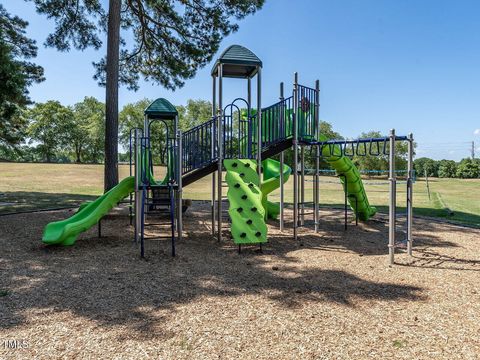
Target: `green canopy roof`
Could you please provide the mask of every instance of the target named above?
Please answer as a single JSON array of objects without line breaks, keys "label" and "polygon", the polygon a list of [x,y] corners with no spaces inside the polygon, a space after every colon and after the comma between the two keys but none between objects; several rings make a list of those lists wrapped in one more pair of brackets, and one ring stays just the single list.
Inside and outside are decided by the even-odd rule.
[{"label": "green canopy roof", "polygon": [[255,75],[258,69],[262,67],[262,62],[255,54],[245,47],[238,45],[232,45],[226,49],[216,61],[212,70],[212,75],[217,75],[219,64],[223,64],[223,77],[249,78]]},{"label": "green canopy roof", "polygon": [[163,98],[159,98],[154,101],[145,109],[144,113],[148,118],[153,119],[164,119],[166,120],[175,119],[178,113],[175,107],[167,100]]}]

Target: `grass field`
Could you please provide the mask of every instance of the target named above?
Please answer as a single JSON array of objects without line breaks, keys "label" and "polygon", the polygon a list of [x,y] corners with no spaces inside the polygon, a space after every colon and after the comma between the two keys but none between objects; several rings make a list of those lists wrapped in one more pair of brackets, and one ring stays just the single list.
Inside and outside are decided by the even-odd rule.
[{"label": "grass field", "polygon": [[[0,214],[24,211],[75,206],[86,200],[92,200],[102,193],[103,181],[103,165],[0,163]],[[430,179],[431,199],[427,197],[426,185],[424,179],[419,179],[414,186],[414,214],[420,215],[447,218],[453,221],[480,227],[480,194],[477,190],[480,186],[480,180],[440,179]],[[321,206],[343,207],[344,196],[337,177],[321,177],[320,198]],[[365,180],[365,187],[371,204],[378,207],[380,211],[385,212],[388,205],[388,185],[386,181],[372,180]],[[208,176],[185,188],[184,197],[196,200],[210,200],[211,184],[211,176]],[[400,211],[405,209],[406,195],[405,183],[398,183],[397,202]],[[307,202],[312,199],[312,176],[307,177],[305,197]],[[292,202],[292,180],[286,184],[286,202]],[[121,178],[129,175],[128,165],[120,165],[119,169]],[[164,168],[156,168],[156,174],[159,179],[165,173]],[[280,199],[278,190],[271,195],[273,201]],[[454,214],[449,216],[445,208],[449,208]]]}]

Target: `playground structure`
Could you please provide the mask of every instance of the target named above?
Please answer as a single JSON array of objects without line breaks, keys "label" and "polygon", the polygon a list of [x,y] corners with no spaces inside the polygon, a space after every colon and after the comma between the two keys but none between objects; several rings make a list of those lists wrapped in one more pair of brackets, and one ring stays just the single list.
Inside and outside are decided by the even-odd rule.
[{"label": "playground structure", "polygon": [[[134,223],[134,240],[140,243],[141,256],[145,256],[145,227],[153,225],[166,225],[165,234],[149,239],[171,239],[173,257],[176,242],[182,238],[183,188],[208,175],[212,175],[211,221],[213,234],[221,242],[224,228],[223,187],[228,187],[227,197],[229,204],[228,214],[231,221],[231,234],[240,251],[242,245],[264,243],[268,241],[266,220],[279,217],[280,230],[285,231],[285,216],[284,185],[293,174],[293,239],[298,240],[298,229],[304,226],[309,204],[305,200],[305,148],[314,149],[315,161],[313,196],[313,217],[316,233],[320,228],[319,205],[320,192],[319,181],[319,163],[322,158],[335,169],[356,218],[366,221],[376,213],[376,209],[370,205],[359,173],[350,158],[355,155],[389,156],[390,201],[389,206],[389,262],[393,265],[396,244],[396,193],[395,142],[408,141],[408,149],[406,232],[407,252],[412,255],[413,136],[397,136],[393,129],[388,137],[351,140],[331,140],[321,134],[319,125],[320,85],[318,79],[313,87],[301,85],[295,72],[292,95],[284,97],[284,84],[280,83],[280,100],[274,104],[262,109],[261,60],[254,54],[243,46],[233,45],[226,49],[215,63],[211,73],[213,82],[212,111],[211,119],[182,133],[178,127],[178,114],[174,106],[164,99],[156,99],[145,111],[144,127],[132,129],[130,139],[130,176],[92,203],[88,203],[69,219],[48,224],[44,231],[43,240],[46,244],[72,245],[80,233],[97,224],[108,211],[125,197],[130,196],[130,213]],[[167,166],[166,176],[160,181],[155,180],[153,166],[152,143],[159,140],[151,137],[152,123],[160,123],[166,129],[163,150]],[[224,78],[247,79],[247,98],[237,98],[223,106]],[[293,147],[293,170],[284,163],[284,151]],[[280,204],[268,201],[268,194],[280,188]],[[252,105],[252,82],[255,78],[257,87],[255,108]],[[149,222],[149,219],[163,219],[163,223]],[[280,162],[270,159],[279,154]],[[226,169],[225,182],[222,175]]]}]

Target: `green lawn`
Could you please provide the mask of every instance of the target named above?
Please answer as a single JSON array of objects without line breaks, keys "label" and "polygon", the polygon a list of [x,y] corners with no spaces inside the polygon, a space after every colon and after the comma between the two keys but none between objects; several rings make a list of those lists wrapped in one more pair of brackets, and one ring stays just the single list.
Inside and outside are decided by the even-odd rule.
[{"label": "green lawn", "polygon": [[[103,165],[51,164],[34,164],[0,163],[0,213],[75,206],[86,200],[91,200],[102,193],[103,179]],[[449,179],[430,179],[431,200],[428,199],[424,179],[419,179],[416,183],[414,189],[414,210],[415,214],[440,217],[480,227],[480,179],[471,180]],[[321,177],[320,198],[321,205],[343,207],[343,191],[336,177]],[[365,180],[365,187],[371,204],[377,206],[379,210],[385,212],[388,205],[388,185],[386,181],[376,180]],[[209,200],[211,189],[211,174],[185,188],[184,197],[197,200]],[[405,184],[399,183],[397,190],[397,203],[400,211],[404,210],[406,198]],[[307,202],[312,200],[312,176],[307,176],[305,196]],[[292,180],[286,184],[286,202],[292,202]],[[121,178],[128,176],[129,172],[128,166],[120,165],[119,169]],[[155,168],[158,179],[165,173],[164,168]],[[279,191],[275,191],[270,198],[275,201],[279,199]],[[445,206],[454,212],[454,216],[448,216]]]}]

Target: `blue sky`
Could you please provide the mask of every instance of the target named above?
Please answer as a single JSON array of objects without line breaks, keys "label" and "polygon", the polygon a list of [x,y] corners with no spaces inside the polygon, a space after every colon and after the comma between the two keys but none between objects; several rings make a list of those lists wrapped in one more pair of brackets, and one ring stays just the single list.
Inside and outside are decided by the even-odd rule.
[{"label": "blue sky", "polygon": [[[280,81],[286,82],[286,92],[290,91],[294,72],[298,71],[301,84],[312,85],[317,77],[321,83],[321,118],[328,121],[344,136],[355,137],[364,131],[378,130],[386,134],[391,127],[401,134],[413,133],[419,145],[417,156],[458,159],[469,156],[470,142],[475,140],[480,154],[480,20],[480,1],[350,0],[331,1],[315,0],[267,0],[263,10],[240,22],[240,30],[223,41],[221,49],[233,44],[240,44],[252,50],[263,60],[263,106],[277,101]],[[98,87],[92,78],[93,72],[92,62],[103,56],[104,50],[62,53],[42,46],[43,42],[54,25],[51,21],[35,13],[32,3],[18,0],[3,0],[4,6],[11,12],[29,21],[28,35],[37,40],[39,47],[37,62],[45,68],[47,80],[31,88],[31,98],[38,102],[56,98],[65,104],[73,104],[82,100],[84,96],[95,96],[103,101],[104,89]],[[123,87],[120,92],[120,105],[143,98],[167,97],[173,104],[184,104],[188,98],[210,99],[211,91],[210,65],[203,69],[181,89],[171,93],[156,85],[142,83],[139,92],[131,92]],[[226,84],[228,97],[245,96],[245,85],[233,79]]]}]

